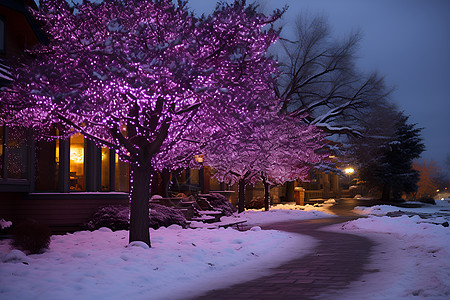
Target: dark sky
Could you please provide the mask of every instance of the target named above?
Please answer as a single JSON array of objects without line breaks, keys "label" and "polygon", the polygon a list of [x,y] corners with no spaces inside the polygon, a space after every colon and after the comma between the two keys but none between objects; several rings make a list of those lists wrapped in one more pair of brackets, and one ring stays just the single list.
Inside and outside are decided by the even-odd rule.
[{"label": "dark sky", "polygon": [[[410,121],[424,127],[423,134],[426,150],[421,156],[426,159],[433,159],[442,165],[450,148],[450,0],[444,0],[279,0],[275,1],[261,0],[262,7],[268,12],[275,8],[281,8],[286,4],[290,7],[284,18],[286,30],[298,14],[306,11],[310,15],[321,14],[327,17],[333,31],[338,38],[359,29],[363,36],[359,53],[358,67],[367,72],[375,70],[384,75],[388,84],[397,87],[391,99],[410,117]],[[189,0],[189,5],[197,14],[213,12],[217,0]]]}]

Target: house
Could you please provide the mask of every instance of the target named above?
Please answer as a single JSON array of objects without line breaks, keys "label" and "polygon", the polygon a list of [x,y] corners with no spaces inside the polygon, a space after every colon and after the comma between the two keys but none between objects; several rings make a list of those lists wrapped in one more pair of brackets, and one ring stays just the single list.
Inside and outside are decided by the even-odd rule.
[{"label": "house", "polygon": [[[128,204],[128,193],[129,169],[128,164],[120,161],[115,153],[106,148],[100,148],[77,133],[68,140],[40,141],[35,142],[30,133],[22,128],[9,128],[0,123],[0,218],[15,222],[31,219],[47,224],[56,232],[77,227],[88,219],[99,206],[107,204]],[[39,43],[47,43],[47,38],[26,8],[38,9],[33,0],[0,0],[0,85],[4,85],[11,81],[13,72],[8,66],[6,61]],[[54,134],[59,135],[55,128]]]}]

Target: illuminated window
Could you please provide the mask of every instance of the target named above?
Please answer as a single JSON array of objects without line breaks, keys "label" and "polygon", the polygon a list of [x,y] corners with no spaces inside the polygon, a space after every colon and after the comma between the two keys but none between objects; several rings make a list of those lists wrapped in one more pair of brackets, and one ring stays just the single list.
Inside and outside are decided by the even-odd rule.
[{"label": "illuminated window", "polygon": [[26,130],[23,128],[18,127],[8,128],[8,137],[6,145],[6,149],[8,154],[8,157],[6,161],[6,169],[7,173],[6,177],[12,179],[27,179],[28,151],[27,137]]},{"label": "illuminated window", "polygon": [[115,191],[128,192],[129,192],[129,164],[120,160],[119,159],[117,154],[115,154]]},{"label": "illuminated window", "polygon": [[110,152],[109,148],[103,147],[101,150],[101,190],[104,191],[109,191],[110,189]]},{"label": "illuminated window", "polygon": [[86,189],[85,162],[86,161],[85,156],[86,144],[83,135],[78,133],[70,136],[70,190],[82,191]]},{"label": "illuminated window", "polygon": [[197,169],[191,169],[190,172],[190,179],[189,183],[191,184],[198,185],[199,183],[199,170]]}]

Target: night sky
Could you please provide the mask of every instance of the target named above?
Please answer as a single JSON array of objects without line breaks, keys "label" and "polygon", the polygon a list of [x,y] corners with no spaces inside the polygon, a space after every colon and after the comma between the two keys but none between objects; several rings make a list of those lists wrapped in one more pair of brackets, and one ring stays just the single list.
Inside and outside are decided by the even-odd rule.
[{"label": "night sky", "polygon": [[[422,132],[427,150],[422,154],[422,158],[435,160],[443,166],[447,153],[450,153],[450,1],[445,0],[286,0],[261,0],[262,8],[268,13],[274,8],[281,8],[287,4],[289,8],[283,20],[286,33],[297,15],[306,11],[309,15],[321,14],[326,16],[336,37],[342,37],[353,31],[360,30],[363,35],[359,52],[358,66],[364,71],[377,71],[385,76],[387,85],[396,87],[391,100],[410,117],[410,121],[425,129]],[[189,5],[197,14],[213,12],[217,0],[189,0]]]}]

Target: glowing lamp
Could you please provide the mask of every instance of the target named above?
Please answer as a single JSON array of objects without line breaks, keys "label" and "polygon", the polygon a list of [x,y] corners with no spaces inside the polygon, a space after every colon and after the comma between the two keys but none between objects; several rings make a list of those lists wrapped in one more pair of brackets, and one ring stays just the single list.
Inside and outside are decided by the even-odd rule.
[{"label": "glowing lamp", "polygon": [[349,168],[344,169],[344,172],[348,175],[349,175],[353,174],[355,170],[351,167],[347,167]]}]

